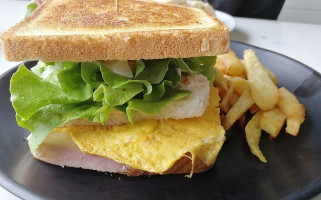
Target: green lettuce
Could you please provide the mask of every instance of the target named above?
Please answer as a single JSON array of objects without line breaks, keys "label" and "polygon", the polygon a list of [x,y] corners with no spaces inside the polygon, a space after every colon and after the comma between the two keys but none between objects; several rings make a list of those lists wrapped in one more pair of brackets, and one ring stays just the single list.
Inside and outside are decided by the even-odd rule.
[{"label": "green lettuce", "polygon": [[66,123],[71,120],[81,118],[86,119],[90,121],[100,123],[100,117],[97,113],[97,110],[101,108],[101,103],[81,103],[79,104],[51,104],[47,106],[43,107],[30,118],[27,120],[23,120],[17,113],[16,118],[18,125],[29,130],[32,134],[28,142],[30,147],[31,151],[34,152],[52,130],[57,127],[61,125]]},{"label": "green lettuce", "polygon": [[215,63],[215,57],[200,57],[198,58],[149,60],[140,60],[136,61],[136,68],[132,78],[126,77],[116,73],[112,69],[116,61],[112,64],[109,62],[85,62],[81,63],[69,62],[56,62],[44,63],[39,61],[37,65],[30,70],[22,64],[12,78],[10,86],[11,100],[14,108],[17,114],[16,118],[19,125],[29,130],[32,134],[29,144],[31,151],[34,152],[52,130],[57,127],[73,119],[86,119],[89,121],[105,124],[111,110],[116,109],[125,113],[130,123],[132,121],[132,110],[151,115],[159,113],[165,107],[169,106],[174,101],[185,97],[190,94],[190,91],[179,90],[181,75],[202,74],[207,77],[210,82],[214,81],[215,72],[213,67]]},{"label": "green lettuce", "polygon": [[39,6],[35,3],[31,3],[27,5],[27,11],[25,15],[25,17],[27,17],[31,15],[31,13]]}]

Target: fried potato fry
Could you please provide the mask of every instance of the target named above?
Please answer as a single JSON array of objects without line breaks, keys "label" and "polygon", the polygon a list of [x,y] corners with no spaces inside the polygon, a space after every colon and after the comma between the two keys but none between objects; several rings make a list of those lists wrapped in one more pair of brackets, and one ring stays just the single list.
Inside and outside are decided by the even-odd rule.
[{"label": "fried potato fry", "polygon": [[294,136],[298,134],[300,126],[303,122],[305,119],[305,111],[306,111],[305,107],[301,104],[299,102],[295,96],[293,94],[283,87],[279,89],[280,97],[278,102],[277,105],[283,112],[286,116],[286,121],[287,125],[286,128],[286,132]]},{"label": "fried potato fry", "polygon": [[299,132],[300,126],[303,122],[304,120],[301,119],[295,116],[288,116],[286,119],[286,124],[287,124],[286,128],[286,132],[294,136],[297,136],[298,132]]},{"label": "fried potato fry", "polygon": [[243,78],[239,77],[232,77],[230,78],[231,84],[235,85],[234,86],[234,89],[239,95],[242,94],[243,91],[248,90],[249,90],[249,84],[247,80]]},{"label": "fried potato fry", "polygon": [[223,112],[227,113],[231,106],[230,101],[230,99],[233,95],[234,91],[234,87],[232,84],[231,86],[227,91],[225,95],[220,104],[220,107]]},{"label": "fried potato fry", "polygon": [[218,89],[218,92],[220,99],[223,99],[226,93],[227,92],[223,89],[219,87],[215,87]]},{"label": "fried potato fry", "polygon": [[246,130],[245,129],[246,123],[246,118],[244,113],[238,120],[239,125],[242,131]]},{"label": "fried potato fry", "polygon": [[222,74],[226,74],[232,76],[243,76],[245,69],[245,67],[241,60],[239,60],[235,53],[232,51],[231,51],[226,54],[221,55],[217,56],[216,64],[215,66]]},{"label": "fried potato fry", "polygon": [[253,114],[257,113],[258,112],[262,110],[255,104],[253,104],[250,109],[250,113]]},{"label": "fried potato fry", "polygon": [[216,68],[214,69],[218,69],[216,70],[222,73],[220,74],[227,74],[229,69],[229,68],[225,63],[227,62],[223,60],[226,58],[222,57],[222,55],[218,55],[220,56],[217,56],[216,62],[214,67]]},{"label": "fried potato fry", "polygon": [[271,80],[268,75],[268,74],[256,56],[254,51],[252,50],[248,50],[244,51],[244,60],[246,68],[248,81],[251,89],[252,96],[256,104],[261,110],[266,111],[271,109],[277,104],[279,96],[279,92],[277,87],[276,86]]},{"label": "fried potato fry", "polygon": [[241,77],[247,80],[247,73],[245,64],[244,59],[240,59],[240,61],[241,61],[245,68],[244,69],[246,70],[244,70],[242,75],[239,77]]},{"label": "fried potato fry", "polygon": [[278,108],[274,108],[270,110],[263,112],[261,116],[260,125],[261,129],[265,131],[269,134],[274,138],[276,138],[279,134],[280,131],[284,124],[286,117],[286,115]]},{"label": "fried potato fry", "polygon": [[229,61],[229,69],[227,74],[231,76],[240,76],[242,75],[245,68],[244,64],[241,62],[233,51],[231,51],[227,54],[223,55],[225,57],[225,61]]},{"label": "fried potato fry", "polygon": [[[286,120],[286,132],[292,135],[297,135],[301,125],[305,118],[305,107],[299,103],[294,95],[284,88],[277,89],[278,80],[275,74],[269,69],[263,66],[258,59],[253,50],[246,50],[244,53],[244,60],[238,59],[233,50],[227,54],[221,55],[217,57],[217,62],[215,66],[217,70],[216,79],[213,84],[218,87],[220,96],[222,100],[220,106],[222,113],[220,114],[223,127],[227,130],[237,121],[246,134],[246,139],[252,153],[256,156],[263,162],[268,162],[259,148],[261,133],[262,129],[269,134],[269,141],[277,137]],[[246,119],[245,114],[248,109],[254,117],[246,124]]]},{"label": "fried potato fry", "polygon": [[228,81],[219,70],[216,70],[216,74],[214,82],[214,85],[219,87],[225,90],[226,92],[228,89],[228,83],[229,85]]},{"label": "fried potato fry", "polygon": [[249,146],[252,153],[253,154],[259,158],[262,162],[266,163],[267,161],[260,149],[259,146],[259,145],[261,134],[260,122],[261,118],[262,112],[257,112],[247,124],[245,128],[246,138],[246,140]]},{"label": "fried potato fry", "polygon": [[269,69],[265,67],[264,68],[266,72],[267,72],[269,77],[276,86],[278,84],[278,80],[275,74]]},{"label": "fried potato fry", "polygon": [[231,105],[233,105],[238,101],[239,97],[239,95],[234,92],[233,93],[230,98],[229,101]]},{"label": "fried potato fry", "polygon": [[248,109],[254,104],[254,100],[253,100],[249,91],[244,91],[237,101],[230,109],[227,113],[225,118],[222,123],[222,124],[225,129],[226,130],[230,128]]}]

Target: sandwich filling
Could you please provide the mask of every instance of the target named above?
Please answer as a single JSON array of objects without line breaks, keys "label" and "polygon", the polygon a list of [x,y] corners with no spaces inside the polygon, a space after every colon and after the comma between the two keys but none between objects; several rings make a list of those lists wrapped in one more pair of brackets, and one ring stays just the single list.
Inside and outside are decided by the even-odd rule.
[{"label": "sandwich filling", "polygon": [[192,160],[191,175],[196,166],[196,158],[200,159],[206,166],[211,166],[214,162],[225,140],[225,132],[220,124],[219,109],[219,100],[218,91],[213,87],[211,87],[209,104],[202,116],[193,118],[177,120],[170,119],[162,120],[147,120],[136,122],[133,125],[129,124],[110,126],[79,126],[61,127],[57,128],[51,133],[34,153],[35,157],[46,162],[62,166],[77,167],[88,169],[121,173],[126,173],[128,167],[154,173],[163,174],[168,170],[180,159],[185,156]]},{"label": "sandwich filling", "polygon": [[129,122],[133,122],[132,111],[139,112],[148,115],[160,114],[161,110],[171,105],[175,101],[182,99],[190,95],[191,91],[180,89],[184,83],[184,79],[188,76],[199,74],[206,77],[210,83],[214,80],[215,72],[213,67],[215,63],[215,57],[209,56],[205,57],[151,60],[123,61],[89,62],[76,63],[74,62],[54,62],[46,63],[40,62],[34,67],[30,71],[22,64],[12,78],[10,87],[12,104],[17,114],[16,118],[19,125],[27,129],[32,133],[29,143],[31,151],[34,152],[53,129],[76,119],[82,119],[103,125],[107,123],[110,112],[116,110],[125,113]]}]

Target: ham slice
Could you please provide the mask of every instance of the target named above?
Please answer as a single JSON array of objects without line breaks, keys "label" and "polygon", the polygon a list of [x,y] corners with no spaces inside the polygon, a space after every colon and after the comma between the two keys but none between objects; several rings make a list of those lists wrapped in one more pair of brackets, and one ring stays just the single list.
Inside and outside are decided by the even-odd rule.
[{"label": "ham slice", "polygon": [[[117,162],[104,157],[93,155],[88,154],[84,154],[73,141],[70,133],[62,132],[57,132],[49,135],[46,139],[33,154],[35,158],[45,162],[63,167],[71,167],[80,168],[99,171],[102,172],[107,172],[123,174],[130,176],[151,175],[155,174],[143,170],[135,169],[131,167]],[[175,174],[190,173],[192,168],[191,160],[187,157],[183,157],[175,163],[172,167],[163,174]],[[194,165],[194,173],[203,172],[209,170],[214,165],[206,166],[201,159],[196,158]]]},{"label": "ham slice", "polygon": [[121,164],[107,158],[102,157],[94,155],[84,154],[73,141],[69,133],[55,133],[49,135],[46,139],[34,153],[33,156],[38,159],[45,162],[61,166],[62,167],[73,167],[87,169],[95,170],[103,172],[110,172],[121,173],[127,171],[128,166]]}]

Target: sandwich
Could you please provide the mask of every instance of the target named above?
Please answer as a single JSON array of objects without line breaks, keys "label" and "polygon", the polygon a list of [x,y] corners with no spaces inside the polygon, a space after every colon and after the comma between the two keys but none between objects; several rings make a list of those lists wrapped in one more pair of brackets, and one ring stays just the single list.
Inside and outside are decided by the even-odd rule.
[{"label": "sandwich", "polygon": [[0,37],[5,58],[10,61],[21,61],[38,60],[37,64],[29,70],[23,63],[12,77],[10,87],[12,105],[16,112],[16,118],[18,125],[29,130],[31,134],[27,139],[32,154],[35,158],[55,165],[88,169],[123,174],[130,176],[161,174],[175,174],[179,173],[190,174],[206,171],[212,167],[225,140],[225,132],[220,123],[218,91],[212,86],[215,75],[214,65],[217,55],[226,53],[229,49],[229,30],[224,24],[201,9],[136,0],[122,0],[118,2],[111,0],[51,0],[43,3],[28,17],[10,29]]}]

